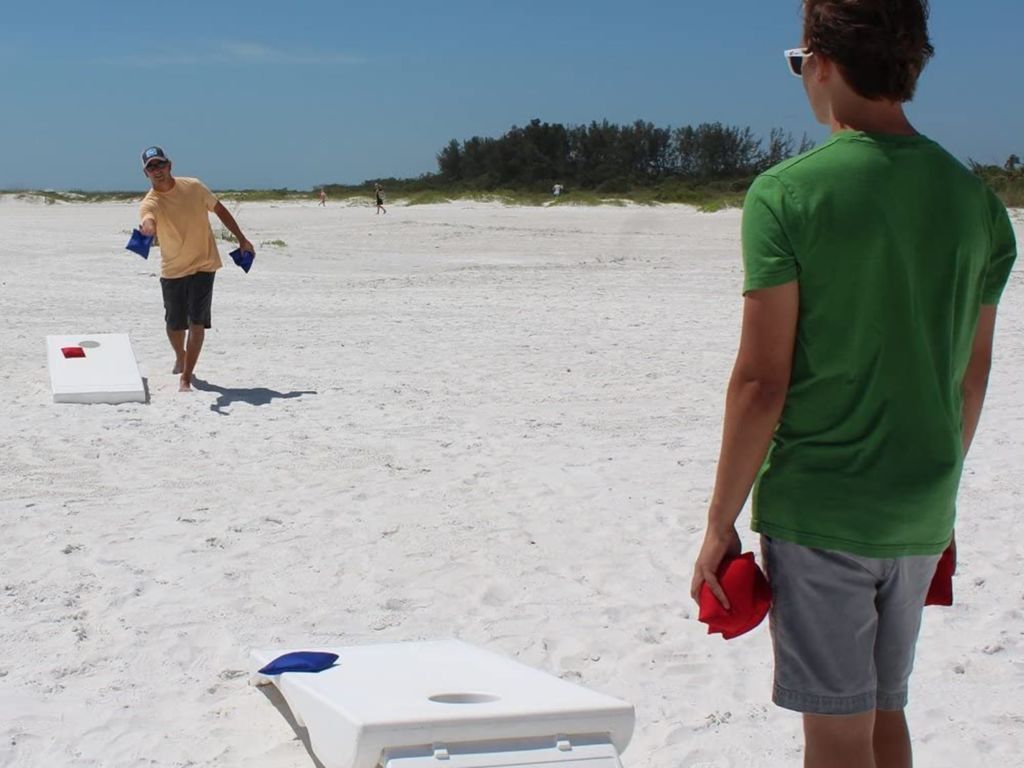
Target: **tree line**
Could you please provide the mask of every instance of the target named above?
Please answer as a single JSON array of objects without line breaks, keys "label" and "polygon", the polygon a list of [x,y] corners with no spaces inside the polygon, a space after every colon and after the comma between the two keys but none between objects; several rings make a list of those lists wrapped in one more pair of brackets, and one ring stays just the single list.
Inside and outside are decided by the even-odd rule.
[{"label": "tree line", "polygon": [[453,138],[437,155],[439,181],[479,189],[541,189],[557,183],[573,188],[612,193],[655,186],[671,180],[699,183],[728,180],[748,179],[775,164],[814,145],[805,135],[799,142],[780,128],[772,129],[766,140],[757,137],[750,128],[726,125],[719,122],[679,127],[662,127],[640,120],[630,125],[618,125],[605,121],[570,126],[533,119],[525,127],[514,126],[499,138],[474,137],[460,142]]},{"label": "tree line", "polygon": [[968,159],[968,165],[975,174],[984,180],[989,187],[1000,197],[1007,206],[1014,207],[1024,207],[1024,166],[1019,155],[1011,154],[1002,166],[981,164],[972,159]]},{"label": "tree line", "polygon": [[[567,191],[580,190],[595,199],[607,194],[625,194],[634,199],[667,202],[684,202],[714,209],[723,205],[740,205],[750,183],[757,174],[790,157],[812,148],[815,144],[805,134],[799,141],[779,127],[772,129],[766,138],[759,137],[749,128],[711,122],[679,127],[659,127],[642,119],[627,125],[593,121],[587,125],[566,125],[534,119],[524,126],[514,126],[498,138],[477,136],[464,140],[453,139],[436,154],[438,172],[405,179],[369,179],[361,185],[323,184],[331,195],[363,194],[379,181],[389,192],[422,197],[419,202],[432,201],[446,196],[489,192],[514,193],[532,202],[550,193],[554,184],[561,184]],[[1018,155],[1011,155],[1004,165],[982,165],[969,159],[966,164],[1010,206],[1024,208],[1024,167]]]}]

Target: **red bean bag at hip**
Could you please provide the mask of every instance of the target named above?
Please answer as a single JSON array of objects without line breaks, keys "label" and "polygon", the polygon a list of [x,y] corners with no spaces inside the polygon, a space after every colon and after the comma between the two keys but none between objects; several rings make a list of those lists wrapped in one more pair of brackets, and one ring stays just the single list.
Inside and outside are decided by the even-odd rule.
[{"label": "red bean bag at hip", "polygon": [[951,606],[953,602],[952,578],[955,571],[955,562],[951,544],[942,554],[937,564],[936,570],[925,599],[925,605],[932,605]]},{"label": "red bean bag at hip", "polygon": [[766,577],[756,563],[753,552],[748,552],[724,562],[719,566],[717,577],[731,605],[731,610],[727,611],[718,601],[705,583],[701,587],[699,598],[699,621],[708,624],[708,634],[720,633],[727,641],[751,630],[761,623],[767,614],[771,603],[771,591]]}]

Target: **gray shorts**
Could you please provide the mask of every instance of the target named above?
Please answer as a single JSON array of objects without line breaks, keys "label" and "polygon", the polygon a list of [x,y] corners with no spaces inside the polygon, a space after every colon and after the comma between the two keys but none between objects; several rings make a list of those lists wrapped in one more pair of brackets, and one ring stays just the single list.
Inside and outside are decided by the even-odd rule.
[{"label": "gray shorts", "polygon": [[868,558],[837,551],[814,549],[762,535],[762,553],[773,596],[769,619],[775,659],[773,701],[780,707],[806,713],[840,715],[856,714],[874,709],[895,710],[904,709],[925,597],[940,555],[913,556],[885,559]]}]

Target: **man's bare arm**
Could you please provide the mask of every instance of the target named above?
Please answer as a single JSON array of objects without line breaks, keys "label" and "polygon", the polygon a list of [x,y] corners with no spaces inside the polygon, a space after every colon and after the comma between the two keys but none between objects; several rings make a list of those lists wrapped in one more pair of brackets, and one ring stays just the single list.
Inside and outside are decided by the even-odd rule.
[{"label": "man's bare arm", "polygon": [[224,225],[234,236],[242,249],[250,252],[255,253],[255,249],[251,242],[245,237],[236,221],[232,215],[223,204],[218,201],[213,210]]},{"label": "man's bare arm", "polygon": [[705,582],[724,606],[729,607],[715,575],[722,558],[738,546],[735,523],[762,464],[785,403],[790,378],[799,304],[799,284],[794,281],[777,287],[752,291],[745,297],[740,345],[727,392],[722,440],[714,489],[709,510],[705,540],[696,564],[691,593],[696,600],[701,584]]},{"label": "man's bare arm", "polygon": [[[962,385],[963,402],[962,409],[962,450],[965,457],[969,451],[978,425],[986,393],[991,366],[996,313],[996,305],[983,305],[980,310],[978,323],[973,341],[971,354]],[[949,545],[952,552],[954,573],[957,565],[957,550],[955,530]]]},{"label": "man's bare arm", "polygon": [[997,309],[995,305],[986,305],[981,308],[972,346],[971,354],[962,385],[963,401],[963,424],[962,435],[964,456],[968,453],[979,422],[986,393],[991,366],[996,313]]}]

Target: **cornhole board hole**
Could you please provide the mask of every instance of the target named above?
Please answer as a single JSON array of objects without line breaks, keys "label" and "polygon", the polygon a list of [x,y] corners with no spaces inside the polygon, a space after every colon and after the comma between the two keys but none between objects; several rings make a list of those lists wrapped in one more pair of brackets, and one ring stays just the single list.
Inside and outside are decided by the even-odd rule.
[{"label": "cornhole board hole", "polygon": [[336,665],[318,673],[286,673],[270,677],[256,671],[291,649],[252,651],[252,684],[276,684],[298,724],[307,728],[313,752],[326,768],[462,768],[565,766],[576,768],[621,768],[619,755],[629,743],[636,718],[631,704],[562,680],[506,658],[455,640],[447,640],[335,648],[306,648],[338,654]]},{"label": "cornhole board hole", "polygon": [[145,389],[128,334],[81,334],[77,335],[47,335],[47,358],[54,403],[104,403],[145,402]]}]

